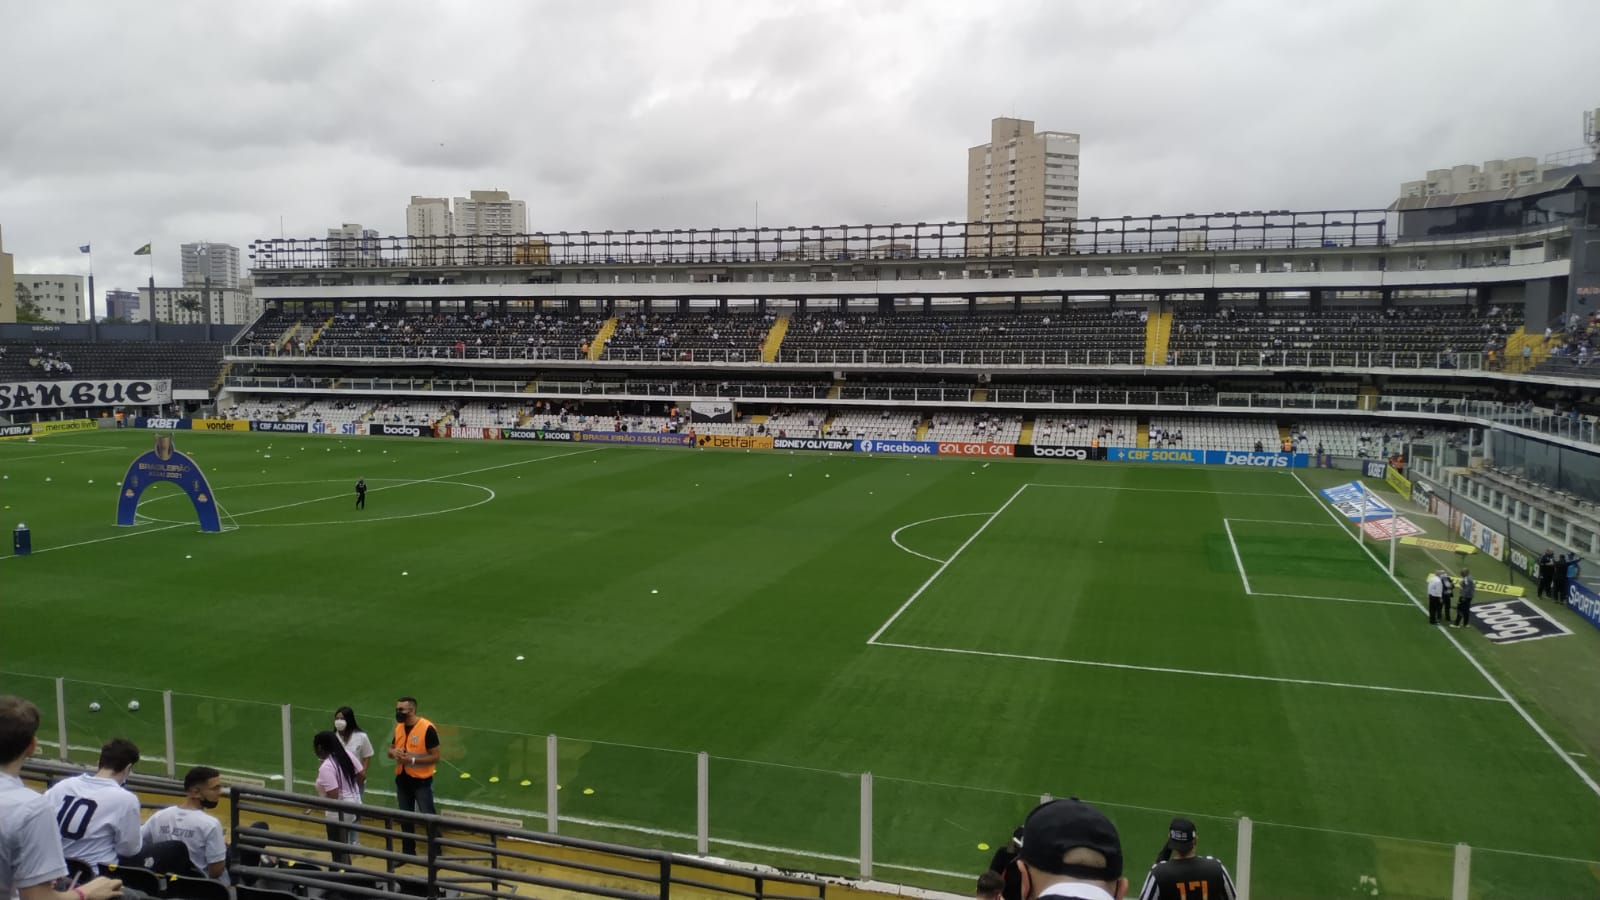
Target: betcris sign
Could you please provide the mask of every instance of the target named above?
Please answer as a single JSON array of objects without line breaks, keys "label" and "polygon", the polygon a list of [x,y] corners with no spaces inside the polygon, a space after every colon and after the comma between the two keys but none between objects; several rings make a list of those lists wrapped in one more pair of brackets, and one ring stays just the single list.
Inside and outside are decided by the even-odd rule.
[{"label": "betcris sign", "polygon": [[369,434],[374,435],[412,437],[426,437],[430,438],[434,436],[431,426],[421,425],[371,423],[369,427]]},{"label": "betcris sign", "polygon": [[1303,468],[1309,466],[1309,454],[1264,452],[1205,451],[1205,460],[1207,464],[1241,467],[1266,468]]},{"label": "betcris sign", "polygon": [[1181,449],[1148,449],[1113,447],[1107,449],[1107,459],[1114,461],[1149,463],[1194,464],[1203,464],[1206,460],[1204,451]]},{"label": "betcris sign", "polygon": [[874,453],[918,455],[937,455],[940,447],[937,442],[906,440],[885,440],[859,439],[855,441],[856,452],[873,454]]},{"label": "betcris sign", "polygon": [[308,433],[310,429],[310,423],[302,422],[268,421],[250,421],[251,431],[267,432]]}]

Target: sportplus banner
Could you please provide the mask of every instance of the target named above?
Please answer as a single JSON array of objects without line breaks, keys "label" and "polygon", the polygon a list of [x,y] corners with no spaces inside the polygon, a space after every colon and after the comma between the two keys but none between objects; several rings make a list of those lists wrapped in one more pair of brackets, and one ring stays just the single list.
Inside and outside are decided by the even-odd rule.
[{"label": "sportplus banner", "polygon": [[132,422],[132,427],[146,429],[169,430],[189,430],[191,426],[191,420],[184,418],[145,417],[133,417]]},{"label": "sportplus banner", "polygon": [[1531,602],[1525,599],[1511,599],[1496,602],[1474,604],[1468,611],[1473,625],[1490,640],[1499,644],[1506,644],[1571,634],[1570,630],[1560,623],[1546,615]]},{"label": "sportplus banner", "polygon": [[1044,445],[1018,444],[1016,448],[1016,457],[1023,458],[1076,461],[1101,460],[1106,456],[1106,448],[1100,448]]},{"label": "sportplus banner", "polygon": [[172,400],[171,380],[69,380],[44,382],[0,382],[0,411],[17,410],[55,409],[94,406],[141,405],[168,403]]},{"label": "sportplus banner", "polygon": [[774,449],[774,443],[775,439],[769,436],[747,436],[733,435],[704,434],[696,436],[695,445],[702,448],[721,449],[752,449],[769,450]]},{"label": "sportplus banner", "polygon": [[430,438],[434,436],[432,427],[427,425],[371,423],[368,427],[370,435],[414,437],[425,437]]},{"label": "sportplus banner", "polygon": [[915,455],[938,455],[938,442],[887,439],[889,440],[859,439],[856,443],[856,452],[872,454],[877,453]]},{"label": "sportplus banner", "polygon": [[1487,555],[1496,560],[1503,560],[1505,536],[1469,516],[1463,514],[1460,518],[1458,530],[1460,535]]},{"label": "sportplus banner", "polygon": [[0,425],[0,439],[24,437],[28,436],[32,434],[32,424],[9,424],[7,425]]},{"label": "sportplus banner", "polygon": [[853,439],[811,438],[786,438],[780,437],[773,439],[773,448],[778,449],[841,452],[854,452],[856,443]]},{"label": "sportplus banner", "polygon": [[938,445],[938,454],[954,456],[997,457],[1012,457],[1016,455],[1015,445],[1007,443],[979,442],[948,442],[940,441]]},{"label": "sportplus banner", "polygon": [[1393,518],[1394,510],[1376,495],[1369,491],[1360,482],[1350,482],[1345,484],[1323,489],[1320,492],[1336,509],[1352,521],[1358,521]]},{"label": "sportplus banner", "polygon": [[252,431],[265,432],[296,433],[310,433],[310,423],[302,422],[268,421],[250,421],[250,427]]},{"label": "sportplus banner", "polygon": [[694,438],[686,434],[678,434],[647,432],[613,432],[585,431],[578,434],[579,440],[586,443],[601,443],[635,445],[678,446],[692,446]]},{"label": "sportplus banner", "polygon": [[1568,601],[1569,607],[1595,628],[1600,629],[1600,595],[1582,583],[1575,583],[1569,586],[1569,596]]},{"label": "sportplus banner", "polygon": [[510,440],[571,442],[576,439],[575,433],[561,430],[537,429],[503,428],[501,432],[501,438]]},{"label": "sportplus banner", "polygon": [[154,449],[136,458],[125,475],[119,494],[117,521],[118,526],[135,526],[139,498],[152,483],[163,481],[178,485],[193,503],[203,532],[221,532],[221,527],[214,497],[204,474],[191,458],[175,449],[172,435],[160,434],[155,437]]}]

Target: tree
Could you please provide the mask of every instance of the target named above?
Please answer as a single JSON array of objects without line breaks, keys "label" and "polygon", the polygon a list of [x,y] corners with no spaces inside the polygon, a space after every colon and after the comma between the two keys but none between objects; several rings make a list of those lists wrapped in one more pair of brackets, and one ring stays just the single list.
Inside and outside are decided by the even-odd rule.
[{"label": "tree", "polygon": [[40,311],[27,286],[22,284],[16,284],[17,319],[18,323],[43,323],[49,321]]}]

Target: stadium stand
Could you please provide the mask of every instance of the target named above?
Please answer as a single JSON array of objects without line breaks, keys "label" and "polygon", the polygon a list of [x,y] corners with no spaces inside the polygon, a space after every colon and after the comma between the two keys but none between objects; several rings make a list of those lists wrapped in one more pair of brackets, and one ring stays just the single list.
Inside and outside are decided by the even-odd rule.
[{"label": "stadium stand", "polygon": [[1008,414],[990,413],[968,414],[934,413],[930,418],[930,424],[925,436],[925,440],[942,441],[966,441],[1008,443],[1015,443],[1019,440],[1025,419],[1021,414]]},{"label": "stadium stand", "polygon": [[[394,357],[432,359],[518,358],[536,359],[548,354],[570,359],[590,344],[606,319],[603,315],[588,312],[573,314],[545,311],[514,310],[501,316],[487,312],[463,313],[405,313],[389,310],[374,314],[341,313],[323,328],[321,321],[313,323],[321,330],[303,348],[298,341],[289,355]],[[285,330],[304,320],[293,315],[274,311],[264,315],[237,341],[235,346],[263,356],[283,355],[285,349],[277,342]]]},{"label": "stadium stand", "polygon": [[1277,427],[1270,419],[1226,418],[1198,416],[1152,416],[1150,420],[1150,445],[1188,449],[1251,451],[1258,449],[1273,452],[1281,450],[1281,436]]},{"label": "stadium stand", "polygon": [[909,413],[897,410],[872,410],[851,409],[834,411],[826,430],[827,436],[878,439],[915,439],[921,419],[921,413]]},{"label": "stadium stand", "polygon": [[428,425],[450,413],[451,405],[435,400],[399,400],[391,399],[378,403],[366,417],[368,421],[378,423]]},{"label": "stadium stand", "polygon": [[779,408],[769,415],[766,423],[769,433],[782,433],[789,437],[816,437],[821,435],[822,427],[827,417],[824,411],[812,408],[792,410]]},{"label": "stadium stand", "polygon": [[214,342],[41,340],[6,342],[0,355],[0,379],[11,381],[42,381],[68,379],[171,379],[176,389],[209,389],[216,381],[222,369],[223,344]]},{"label": "stadium stand", "polygon": [[777,316],[772,315],[704,313],[653,313],[638,312],[618,315],[616,329],[605,346],[611,354],[629,358],[633,354],[643,354],[646,358],[689,359],[688,354],[697,349],[723,349],[735,351],[751,359],[758,359],[761,345]]},{"label": "stadium stand", "polygon": [[1114,352],[1135,357],[1142,353],[1146,327],[1136,311],[1076,310],[1062,311],[1012,312],[898,312],[890,314],[826,311],[799,313],[793,316],[779,353],[779,361],[797,361],[811,358],[818,352],[858,351],[983,350],[1044,350],[1079,349]]},{"label": "stadium stand", "polygon": [[1032,444],[1083,447],[1090,447],[1095,440],[1102,446],[1131,446],[1136,436],[1138,427],[1137,418],[1130,416],[1066,415],[1044,415],[1035,419]]},{"label": "stadium stand", "polygon": [[[1464,305],[1431,305],[1410,307],[1333,309],[1319,311],[1225,307],[1209,314],[1195,307],[1181,306],[1175,313],[1169,349],[1176,364],[1192,364],[1203,361],[1199,353],[1247,354],[1241,364],[1265,363],[1287,351],[1344,354],[1380,353],[1410,355],[1393,362],[1398,367],[1418,367],[1440,354],[1504,349],[1507,336],[1522,324],[1522,306],[1496,307],[1482,314]],[[1355,365],[1360,363],[1342,358],[1333,364]]]}]

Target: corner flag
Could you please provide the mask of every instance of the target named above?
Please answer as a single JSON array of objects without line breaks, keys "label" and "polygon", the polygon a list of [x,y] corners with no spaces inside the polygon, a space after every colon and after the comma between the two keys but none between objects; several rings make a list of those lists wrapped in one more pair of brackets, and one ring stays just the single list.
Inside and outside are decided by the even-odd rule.
[{"label": "corner flag", "polygon": [[147,243],[133,253],[134,256],[144,255],[146,256],[151,255],[151,244]]},{"label": "corner flag", "polygon": [[87,254],[91,252],[91,245],[87,244],[79,246],[80,253]]}]

